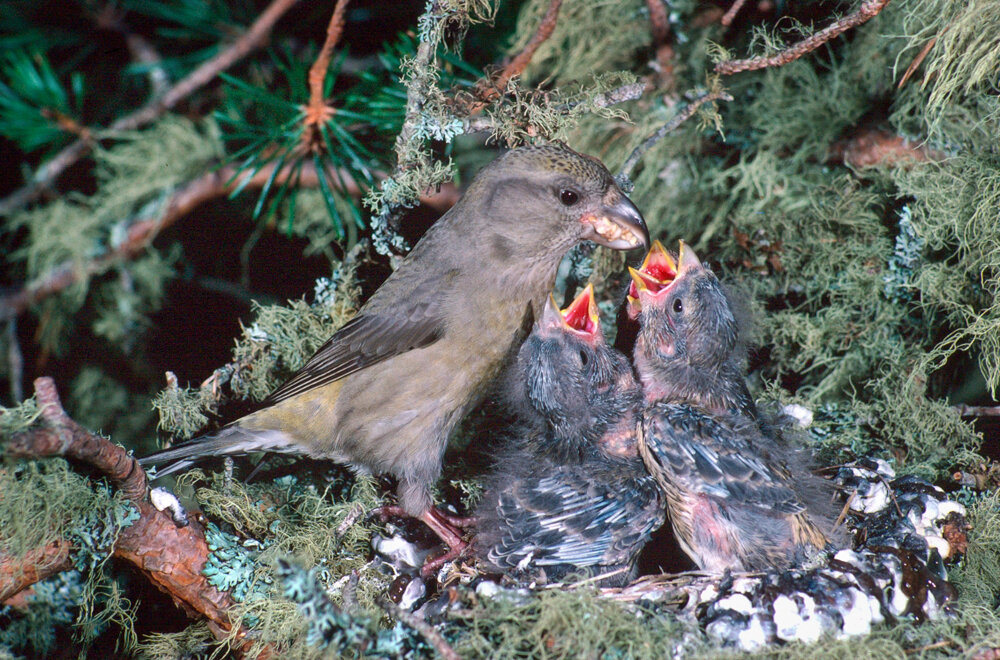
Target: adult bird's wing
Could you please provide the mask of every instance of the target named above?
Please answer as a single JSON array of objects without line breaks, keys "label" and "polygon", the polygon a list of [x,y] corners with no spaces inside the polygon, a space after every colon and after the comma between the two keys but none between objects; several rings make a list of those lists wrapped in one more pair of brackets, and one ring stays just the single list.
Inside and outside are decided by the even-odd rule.
[{"label": "adult bird's wing", "polygon": [[443,335],[445,327],[438,300],[412,302],[371,312],[362,311],[359,315],[344,325],[315,353],[303,367],[265,399],[263,406],[272,405],[314,388],[331,383],[372,365],[405,352],[430,345]]},{"label": "adult bird's wing", "polygon": [[756,428],[753,424],[730,424],[707,415],[686,405],[661,403],[650,408],[644,415],[644,438],[647,461],[651,460],[656,464],[647,466],[672,488],[691,493],[703,493],[736,505],[752,505],[783,514],[797,513],[805,509],[788,482],[782,466],[769,464],[754,443]]}]

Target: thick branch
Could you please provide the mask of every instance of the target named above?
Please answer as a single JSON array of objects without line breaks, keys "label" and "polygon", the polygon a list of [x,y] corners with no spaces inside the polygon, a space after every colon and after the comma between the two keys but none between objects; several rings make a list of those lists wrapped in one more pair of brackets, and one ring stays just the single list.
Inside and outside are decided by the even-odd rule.
[{"label": "thick branch", "polygon": [[[121,260],[132,258],[146,249],[160,232],[188,214],[195,208],[208,201],[228,195],[239,185],[240,180],[230,181],[237,173],[233,166],[225,166],[216,171],[207,173],[178,188],[157,217],[136,219],[128,228],[126,240],[116,247],[84,264],[66,261],[28,283],[21,289],[0,299],[0,322],[15,317],[30,306],[51,295],[59,292],[84,279],[102,273]],[[458,193],[454,185],[444,185],[439,192],[422,196],[421,202],[439,211],[447,210],[457,201]],[[306,163],[301,168],[297,183],[300,188],[314,188],[318,186],[318,175],[312,163]],[[246,187],[262,188],[270,178],[275,164],[261,168],[252,178]],[[344,194],[360,195],[360,189],[348,173],[344,172],[338,177],[330,177],[335,181],[344,183]],[[285,183],[294,175],[294,165],[286,165],[275,178],[274,183]]]},{"label": "thick branch", "polygon": [[0,604],[32,585],[71,568],[73,564],[71,556],[72,545],[64,539],[58,539],[46,545],[33,549],[20,558],[14,558],[4,553],[0,553]]},{"label": "thick branch", "polygon": [[858,11],[841,19],[824,29],[812,35],[775,55],[738,60],[726,60],[715,65],[715,72],[724,75],[729,75],[741,72],[781,66],[798,59],[850,29],[862,24],[879,14],[884,7],[888,4],[889,0],[865,0]]},{"label": "thick branch", "polygon": [[[271,4],[239,39],[200,66],[158,98],[154,99],[138,110],[114,122],[110,127],[111,131],[135,130],[152,122],[193,93],[213,80],[220,72],[224,71],[266,42],[274,25],[298,0],[274,0]],[[5,216],[33,201],[64,172],[90,151],[93,142],[81,139],[65,148],[43,166],[39,168],[29,182],[0,202],[0,216]]]},{"label": "thick branch", "polygon": [[45,426],[15,435],[7,442],[6,451],[8,455],[20,458],[32,458],[62,456],[89,464],[108,476],[112,481],[130,500],[139,501],[145,498],[147,485],[145,473],[137,461],[125,449],[89,432],[70,418],[63,409],[53,380],[47,377],[35,379],[35,395]]},{"label": "thick branch", "polygon": [[[136,460],[123,449],[105,438],[88,432],[71,419],[62,408],[54,383],[49,377],[35,380],[35,394],[44,424],[37,428],[15,435],[6,446],[7,455],[24,458],[39,458],[58,455],[82,461],[109,477],[139,511],[139,519],[121,530],[112,552],[114,556],[130,562],[140,569],[157,588],[169,595],[189,616],[206,618],[220,639],[227,637],[232,625],[228,613],[235,604],[229,593],[217,591],[202,573],[210,552],[201,526],[196,521],[184,527],[177,526],[168,513],[157,510],[146,498],[146,475]],[[0,602],[40,580],[72,567],[72,544],[61,539],[33,550],[17,561],[0,555]],[[250,641],[238,642],[243,651],[249,650]],[[241,632],[236,639],[243,640],[246,632]]]}]

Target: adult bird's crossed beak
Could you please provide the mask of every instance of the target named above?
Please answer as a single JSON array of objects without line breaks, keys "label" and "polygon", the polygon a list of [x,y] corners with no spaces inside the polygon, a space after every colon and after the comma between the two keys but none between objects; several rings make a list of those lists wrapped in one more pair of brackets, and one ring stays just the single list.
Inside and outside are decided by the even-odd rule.
[{"label": "adult bird's crossed beak", "polygon": [[619,250],[624,250],[649,245],[650,239],[649,232],[643,217],[635,205],[624,195],[619,194],[615,200],[602,205],[595,215],[588,215],[581,219],[586,225],[584,237],[600,245]]}]

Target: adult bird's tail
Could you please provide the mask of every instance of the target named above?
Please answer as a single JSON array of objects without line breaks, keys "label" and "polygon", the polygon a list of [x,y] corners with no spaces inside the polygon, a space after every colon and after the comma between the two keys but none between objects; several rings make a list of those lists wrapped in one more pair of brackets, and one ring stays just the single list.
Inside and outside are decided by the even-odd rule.
[{"label": "adult bird's tail", "polygon": [[138,460],[143,467],[156,466],[156,478],[189,469],[202,460],[214,457],[239,456],[261,452],[287,453],[290,449],[287,436],[278,431],[262,430],[252,430],[236,425],[230,425],[213,434],[199,437],[178,444],[170,448],[155,452]]}]

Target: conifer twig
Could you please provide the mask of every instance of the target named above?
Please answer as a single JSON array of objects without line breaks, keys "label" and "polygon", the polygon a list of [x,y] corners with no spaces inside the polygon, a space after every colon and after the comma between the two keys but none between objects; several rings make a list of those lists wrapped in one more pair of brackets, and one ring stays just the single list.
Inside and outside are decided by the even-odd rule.
[{"label": "conifer twig", "polygon": [[880,13],[890,0],[865,0],[857,12],[844,17],[820,31],[774,55],[735,60],[727,60],[717,63],[714,68],[715,72],[725,76],[741,72],[781,66],[798,59],[850,29],[866,22]]},{"label": "conifer twig", "polygon": [[[161,207],[161,211],[158,216],[137,218],[127,227],[127,238],[118,245],[83,264],[68,261],[54,267],[13,293],[0,297],[0,321],[5,321],[18,315],[32,305],[71,286],[81,280],[104,272],[123,259],[130,259],[141,253],[161,231],[187,215],[196,207],[206,202],[230,194],[241,182],[233,179],[239,174],[233,166],[225,166],[215,171],[207,173],[177,187],[172,196]],[[421,202],[439,211],[446,210],[456,202],[459,194],[453,185],[442,185],[440,192],[421,196]],[[312,163],[304,163],[296,183],[301,189],[318,187],[318,175]],[[246,186],[252,188],[262,187],[269,181],[277,164],[273,163],[259,169]],[[338,187],[342,181],[345,194],[360,195],[360,189],[347,172],[343,172],[337,177],[332,177]],[[294,165],[286,165],[274,178],[274,182],[283,183],[293,176]]]},{"label": "conifer twig", "polygon": [[735,0],[731,6],[722,17],[720,21],[722,26],[726,27],[730,26],[737,15],[746,2],[746,0]]},{"label": "conifer twig", "polygon": [[724,90],[718,89],[707,93],[697,98],[670,120],[634,149],[624,163],[618,175],[618,180],[627,180],[630,176],[632,171],[646,152],[667,135],[693,116],[702,105],[720,100],[730,101],[734,98]]},{"label": "conifer twig", "polygon": [[130,30],[123,21],[119,8],[113,3],[103,5],[93,13],[94,20],[99,28],[117,31],[125,38],[126,44],[133,59],[148,68],[147,77],[149,81],[153,97],[160,97],[169,90],[169,77],[162,64],[162,57],[153,45],[141,35]]},{"label": "conifer twig", "polygon": [[[138,129],[154,121],[194,92],[211,82],[220,72],[224,71],[266,42],[274,25],[280,17],[296,4],[299,0],[273,0],[248,30],[229,46],[201,65],[159,97],[153,99],[134,112],[113,122],[109,130],[113,132]],[[0,216],[5,216],[32,202],[70,167],[89,152],[92,146],[92,140],[81,138],[65,148],[36,171],[30,181],[0,202]]]},{"label": "conifer twig", "polygon": [[480,101],[472,106],[471,112],[477,112],[502,95],[506,90],[508,83],[513,77],[521,75],[528,65],[539,47],[550,37],[556,27],[562,0],[550,0],[550,3],[535,33],[521,51],[514,56],[506,59],[501,65],[501,71],[495,75],[486,77],[476,85],[476,95]]},{"label": "conifer twig", "polygon": [[306,129],[303,134],[303,143],[314,149],[323,143],[318,127],[330,119],[335,113],[335,109],[327,103],[324,97],[324,85],[334,48],[339,41],[345,24],[345,13],[349,0],[337,0],[329,22],[325,41],[308,74],[309,98],[305,114]]},{"label": "conifer twig", "polygon": [[651,29],[656,60],[656,67],[662,86],[669,88],[673,88],[673,61],[674,51],[670,39],[670,26],[665,5],[663,0],[647,0],[647,7],[649,12]]},{"label": "conifer twig", "polygon": [[964,404],[954,406],[959,415],[963,417],[1000,417],[1000,406],[972,406]]}]

